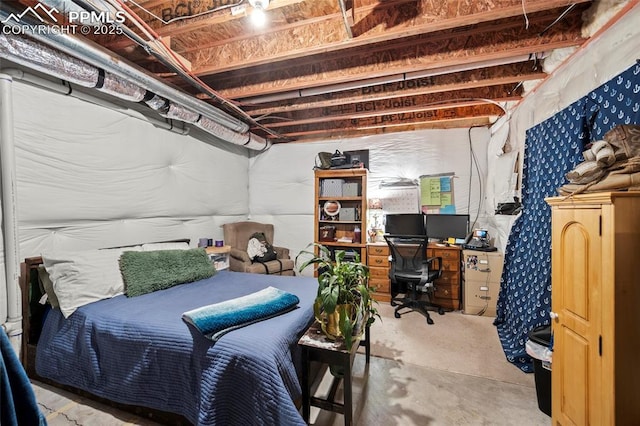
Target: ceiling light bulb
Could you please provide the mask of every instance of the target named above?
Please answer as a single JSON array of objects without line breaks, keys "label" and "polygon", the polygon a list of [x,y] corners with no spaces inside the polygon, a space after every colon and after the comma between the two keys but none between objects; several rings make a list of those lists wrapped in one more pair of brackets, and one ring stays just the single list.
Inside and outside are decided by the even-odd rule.
[{"label": "ceiling light bulb", "polygon": [[263,9],[255,8],[252,12],[250,16],[251,21],[255,27],[261,27],[265,25],[266,21],[266,15]]},{"label": "ceiling light bulb", "polygon": [[269,4],[269,0],[249,0],[249,3],[253,8],[265,10],[268,6]]}]

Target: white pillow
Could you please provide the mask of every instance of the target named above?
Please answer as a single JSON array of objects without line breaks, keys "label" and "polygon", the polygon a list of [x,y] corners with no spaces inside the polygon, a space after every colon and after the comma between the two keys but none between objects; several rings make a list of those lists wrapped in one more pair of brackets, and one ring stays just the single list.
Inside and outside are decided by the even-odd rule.
[{"label": "white pillow", "polygon": [[50,278],[48,273],[43,265],[38,265],[38,278],[41,289],[45,292],[48,301],[52,308],[59,308],[59,303],[53,287],[53,284]]},{"label": "white pillow", "polygon": [[124,286],[118,263],[121,252],[141,249],[137,248],[120,248],[118,249],[90,250],[76,252],[44,253],[42,255],[44,265],[53,284],[54,291],[58,299],[60,309],[65,318],[72,314],[77,308],[89,303],[123,294]]},{"label": "white pillow", "polygon": [[142,245],[142,251],[170,250],[187,250],[190,248],[188,242],[167,242],[163,243],[147,243]]}]

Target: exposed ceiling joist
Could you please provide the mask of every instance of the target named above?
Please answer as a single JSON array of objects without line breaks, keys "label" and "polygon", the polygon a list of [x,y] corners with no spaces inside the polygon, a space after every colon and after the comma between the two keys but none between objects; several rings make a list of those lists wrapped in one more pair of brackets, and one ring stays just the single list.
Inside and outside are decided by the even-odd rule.
[{"label": "exposed ceiling joist", "polygon": [[[596,2],[585,0],[372,0],[271,0],[266,10],[267,24],[262,28],[255,28],[249,19],[253,9],[246,0],[202,0],[191,2],[179,0],[84,0],[97,8],[107,5],[116,9],[125,5],[134,13],[124,24],[137,35],[139,45],[123,35],[90,35],[90,39],[111,52],[115,60],[129,61],[149,71],[165,82],[191,95],[233,114],[242,111],[255,134],[267,138],[275,143],[339,138],[431,128],[446,128],[488,125],[505,113],[506,106],[520,100],[524,94],[522,83],[546,78],[542,64],[544,57],[555,49],[578,48],[588,40],[583,34],[583,12]],[[163,38],[170,49],[158,48],[156,38]],[[19,0],[25,7],[35,0]],[[212,90],[199,90],[203,83]],[[181,66],[174,58],[183,58]]]}]

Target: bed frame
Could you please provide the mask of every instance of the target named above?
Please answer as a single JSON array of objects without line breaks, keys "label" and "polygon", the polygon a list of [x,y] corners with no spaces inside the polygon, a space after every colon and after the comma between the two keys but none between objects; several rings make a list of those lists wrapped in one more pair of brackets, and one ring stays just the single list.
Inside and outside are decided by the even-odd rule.
[{"label": "bed frame", "polygon": [[[58,383],[39,376],[35,370],[35,361],[37,344],[42,330],[42,323],[46,309],[46,306],[40,304],[40,299],[43,295],[38,282],[38,267],[44,263],[41,256],[27,258],[21,263],[20,268],[19,284],[22,295],[22,323],[23,333],[20,360],[29,377],[36,380],[99,402],[121,410],[133,413],[139,416],[149,418],[164,424],[179,425],[188,425],[192,424],[182,416],[172,413],[165,412],[144,407],[121,404],[102,398],[80,389]],[[190,243],[190,239],[178,239],[180,240],[162,241],[175,243],[180,242]],[[116,248],[131,247],[127,246],[112,247]]]}]

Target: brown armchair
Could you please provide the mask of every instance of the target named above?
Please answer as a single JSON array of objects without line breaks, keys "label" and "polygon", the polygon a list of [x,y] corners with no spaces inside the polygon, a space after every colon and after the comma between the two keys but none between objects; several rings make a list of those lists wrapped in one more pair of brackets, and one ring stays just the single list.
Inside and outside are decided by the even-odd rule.
[{"label": "brown armchair", "polygon": [[268,241],[273,245],[274,227],[272,224],[264,224],[256,222],[245,221],[241,222],[223,224],[223,229],[225,244],[231,246],[231,249],[229,258],[231,271],[265,274],[290,275],[294,275],[294,261],[290,257],[288,248],[273,246],[277,253],[277,259],[265,263],[253,262],[247,253],[247,248],[249,240],[254,233],[259,232],[264,233]]}]

